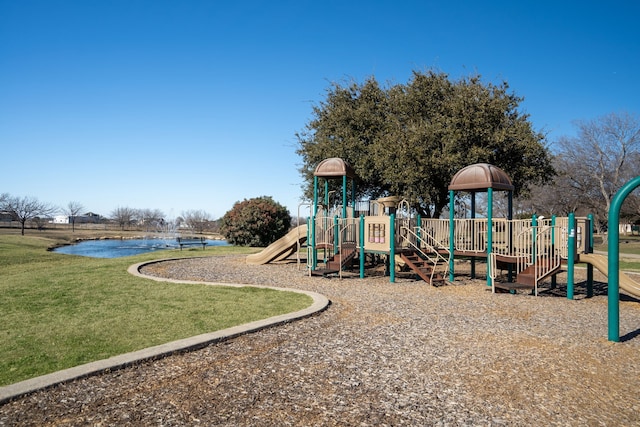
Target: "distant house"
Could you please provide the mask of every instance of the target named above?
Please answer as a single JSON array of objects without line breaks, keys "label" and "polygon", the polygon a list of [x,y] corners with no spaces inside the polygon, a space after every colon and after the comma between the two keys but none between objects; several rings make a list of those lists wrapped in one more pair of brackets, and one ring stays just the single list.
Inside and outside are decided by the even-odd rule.
[{"label": "distant house", "polygon": [[54,216],[51,222],[51,223],[58,224],[69,224],[70,222],[70,217],[66,215],[57,215],[55,216]]},{"label": "distant house", "polygon": [[[92,212],[88,212],[83,215],[79,215],[75,217],[75,224],[94,223],[99,223],[102,217],[98,214]],[[58,215],[53,218],[51,222],[55,224],[72,224],[72,217],[68,215]]]},{"label": "distant house", "polygon": [[0,221],[6,222],[10,222],[16,220],[16,217],[14,213],[10,211],[0,211]]},{"label": "distant house", "polygon": [[76,223],[97,223],[101,222],[102,218],[100,215],[92,212],[88,212],[83,215],[79,216],[76,217]]}]

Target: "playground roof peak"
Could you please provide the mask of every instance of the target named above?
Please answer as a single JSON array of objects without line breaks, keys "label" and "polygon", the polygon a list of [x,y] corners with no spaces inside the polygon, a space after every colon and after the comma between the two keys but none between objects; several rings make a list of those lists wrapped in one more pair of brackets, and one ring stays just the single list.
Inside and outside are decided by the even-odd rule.
[{"label": "playground roof peak", "polygon": [[314,176],[327,178],[347,176],[349,178],[356,178],[355,170],[350,166],[347,162],[340,158],[329,158],[320,162],[316,168],[314,174]]},{"label": "playground roof peak", "polygon": [[503,170],[493,165],[486,163],[479,163],[467,166],[457,172],[452,179],[448,189],[450,190],[473,191],[481,191],[490,188],[496,190],[513,191],[514,187],[510,178]]}]

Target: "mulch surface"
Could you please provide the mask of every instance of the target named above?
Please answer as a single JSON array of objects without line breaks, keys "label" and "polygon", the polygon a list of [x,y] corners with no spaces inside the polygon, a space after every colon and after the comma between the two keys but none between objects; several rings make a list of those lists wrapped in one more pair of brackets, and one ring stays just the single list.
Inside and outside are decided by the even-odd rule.
[{"label": "mulch surface", "polygon": [[394,284],[381,275],[359,279],[354,273],[343,278],[310,278],[294,263],[246,265],[242,256],[227,256],[162,262],[145,268],[143,273],[171,278],[298,288],[322,293],[331,300],[331,307],[315,316],[248,334],[197,350],[78,380],[25,396],[0,407],[0,426],[112,426],[162,425],[279,426],[524,425],[550,426],[640,425],[640,302],[628,297],[621,302],[621,332],[626,341],[617,344],[607,341],[606,279],[598,275],[594,298],[584,298],[582,282],[576,289],[576,300],[566,300],[561,275],[558,288],[535,297],[524,292],[491,294],[484,280],[472,280],[462,274],[467,265],[460,263],[456,283],[435,288],[403,273]]}]

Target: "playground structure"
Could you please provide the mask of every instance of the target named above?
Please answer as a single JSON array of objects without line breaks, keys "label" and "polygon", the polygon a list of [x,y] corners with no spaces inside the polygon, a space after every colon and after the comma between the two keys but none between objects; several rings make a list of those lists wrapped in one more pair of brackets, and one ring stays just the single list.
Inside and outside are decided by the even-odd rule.
[{"label": "playground structure", "polygon": [[[455,259],[469,259],[471,263],[471,277],[475,278],[476,261],[486,261],[486,279],[493,292],[500,290],[512,291],[526,289],[537,295],[541,283],[551,280],[551,287],[555,287],[557,273],[567,270],[567,298],[574,298],[574,267],[576,263],[587,263],[587,296],[593,296],[593,267],[609,277],[610,340],[619,341],[619,333],[613,332],[619,299],[619,289],[640,299],[640,284],[618,271],[618,250],[611,247],[611,235],[609,252],[616,259],[608,264],[607,258],[593,254],[593,220],[591,216],[578,218],[571,214],[567,217],[512,219],[512,193],[514,188],[507,174],[493,165],[479,164],[467,166],[454,175],[449,186],[450,202],[448,219],[420,218],[404,199],[395,196],[364,202],[355,200],[355,174],[350,166],[340,158],[330,158],[321,162],[314,172],[314,198],[308,225],[299,226],[260,253],[247,257],[247,263],[263,263],[281,260],[300,251],[305,242],[307,251],[306,267],[311,275],[341,275],[345,270],[359,270],[361,278],[366,277],[365,265],[377,260],[383,261],[391,282],[395,282],[396,271],[401,266],[426,282],[435,286],[455,281]],[[506,191],[508,198],[508,218],[493,218],[493,197],[495,191]],[[455,191],[470,193],[471,209],[469,217],[455,218]],[[334,203],[331,210],[328,180],[342,179],[341,204]],[[479,218],[476,214],[476,193],[487,193],[487,216]],[[324,204],[319,203],[320,179],[324,179]],[[627,190],[627,194],[640,184],[639,176]],[[617,230],[619,226],[610,224],[609,229]]]}]

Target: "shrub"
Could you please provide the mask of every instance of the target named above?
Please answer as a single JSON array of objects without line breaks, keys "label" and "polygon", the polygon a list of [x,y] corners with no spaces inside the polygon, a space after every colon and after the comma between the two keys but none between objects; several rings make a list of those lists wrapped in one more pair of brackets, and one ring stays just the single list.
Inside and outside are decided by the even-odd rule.
[{"label": "shrub", "polygon": [[231,210],[226,213],[221,220],[220,232],[230,244],[242,246],[257,246],[262,247],[267,246],[286,234],[291,224],[291,216],[286,208],[273,200],[269,195],[236,202]]}]

